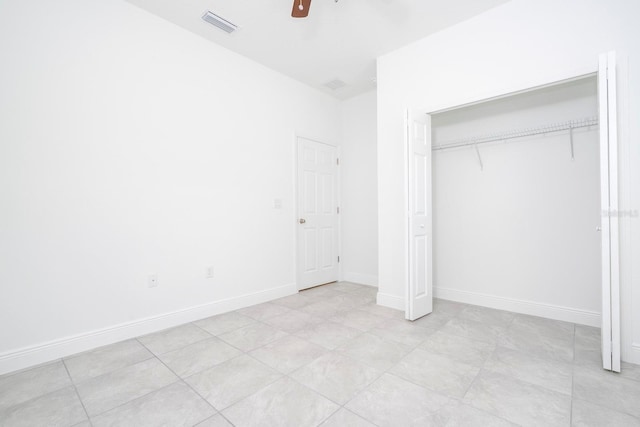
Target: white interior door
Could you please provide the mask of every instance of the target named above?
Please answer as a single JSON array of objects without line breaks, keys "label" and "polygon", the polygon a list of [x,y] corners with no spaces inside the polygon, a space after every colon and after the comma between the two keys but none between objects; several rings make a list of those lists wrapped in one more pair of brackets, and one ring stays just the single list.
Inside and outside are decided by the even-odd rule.
[{"label": "white interior door", "polygon": [[407,296],[405,317],[409,320],[414,320],[432,312],[433,303],[432,298],[432,205],[431,118],[428,114],[417,114],[407,111],[406,136],[408,169],[408,225],[409,255]]},{"label": "white interior door", "polygon": [[298,142],[298,186],[297,190],[298,206],[297,260],[298,278],[298,289],[304,289],[338,280],[339,271],[338,266],[339,259],[338,248],[338,160],[336,147],[299,137]]},{"label": "white interior door", "polygon": [[617,215],[618,211],[618,158],[616,90],[616,62],[615,53],[611,52],[600,56],[598,89],[599,93],[600,156],[601,194],[602,217],[601,221],[602,251],[602,325],[601,330],[603,365],[604,369],[620,372],[620,305],[619,282],[619,223]]}]

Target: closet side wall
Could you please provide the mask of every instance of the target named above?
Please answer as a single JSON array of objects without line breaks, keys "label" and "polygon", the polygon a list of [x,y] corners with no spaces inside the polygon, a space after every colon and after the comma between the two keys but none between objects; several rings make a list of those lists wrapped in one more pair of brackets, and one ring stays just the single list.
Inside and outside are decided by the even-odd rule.
[{"label": "closet side wall", "polygon": [[[503,308],[508,304],[516,311],[549,306],[549,317],[560,307],[573,316],[574,321],[595,326],[600,324],[600,236],[596,229],[600,222],[598,128],[574,130],[574,159],[571,158],[569,131],[480,145],[479,150],[483,164],[482,170],[474,147],[435,151],[433,158],[434,192],[434,291],[437,296]],[[506,98],[433,116],[434,143],[533,127],[597,116],[597,90],[595,78]]]}]

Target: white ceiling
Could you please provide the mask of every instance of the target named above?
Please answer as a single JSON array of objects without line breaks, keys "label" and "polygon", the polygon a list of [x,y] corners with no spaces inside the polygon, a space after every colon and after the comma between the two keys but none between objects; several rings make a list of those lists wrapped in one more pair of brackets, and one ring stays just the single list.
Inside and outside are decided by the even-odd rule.
[{"label": "white ceiling", "polygon": [[[345,99],[374,88],[376,71],[375,58],[428,35],[477,15],[509,0],[337,0],[312,0],[309,18],[299,19],[291,18],[292,0],[126,0],[131,3],[197,34],[293,78],[341,99]],[[200,19],[208,9],[239,26],[241,30],[229,35]],[[335,91],[323,85],[335,79],[343,80],[347,85]]]}]

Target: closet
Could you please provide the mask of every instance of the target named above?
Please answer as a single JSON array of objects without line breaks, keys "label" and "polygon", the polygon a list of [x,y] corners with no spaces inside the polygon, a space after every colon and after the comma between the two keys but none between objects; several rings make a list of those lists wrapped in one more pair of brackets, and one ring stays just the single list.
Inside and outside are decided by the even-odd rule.
[{"label": "closet", "polygon": [[598,79],[594,76],[431,115],[433,232],[433,283],[435,296],[557,318],[559,313],[578,323],[600,326],[601,292],[601,237],[598,231],[601,219],[598,108]]},{"label": "closet", "polygon": [[405,130],[406,164],[406,227],[407,257],[405,318],[413,320],[431,313],[435,297],[593,326],[601,326],[603,369],[620,372],[620,263],[616,53],[609,52],[600,55],[597,68],[591,73],[463,105],[440,102],[440,108],[407,109]]}]

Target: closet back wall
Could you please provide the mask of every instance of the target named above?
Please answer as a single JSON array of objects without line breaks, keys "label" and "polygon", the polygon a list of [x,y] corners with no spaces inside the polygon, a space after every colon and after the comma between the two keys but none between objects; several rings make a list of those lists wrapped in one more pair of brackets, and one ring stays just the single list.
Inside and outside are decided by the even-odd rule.
[{"label": "closet back wall", "polygon": [[[507,304],[514,310],[558,317],[559,312],[577,322],[600,326],[600,236],[596,229],[600,221],[599,186],[599,151],[597,127],[574,130],[575,160],[571,159],[569,131],[478,145],[484,167],[482,171],[474,147],[435,151],[433,158],[434,190],[434,284],[436,296],[502,308]],[[552,124],[597,115],[596,79],[588,79],[476,105],[433,116],[434,144],[475,136]]]}]

